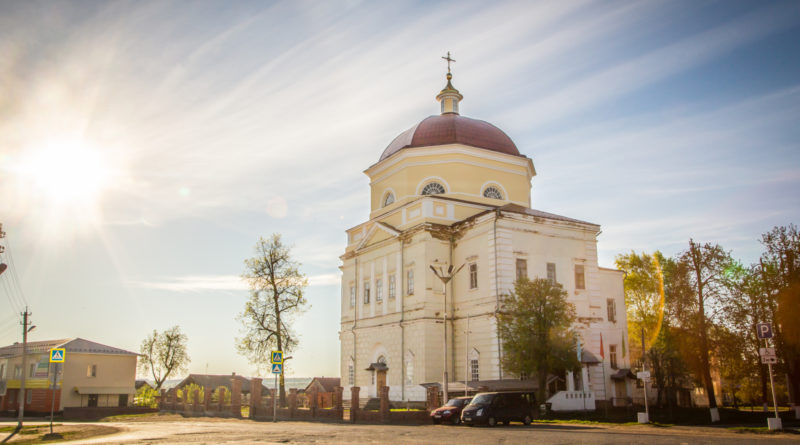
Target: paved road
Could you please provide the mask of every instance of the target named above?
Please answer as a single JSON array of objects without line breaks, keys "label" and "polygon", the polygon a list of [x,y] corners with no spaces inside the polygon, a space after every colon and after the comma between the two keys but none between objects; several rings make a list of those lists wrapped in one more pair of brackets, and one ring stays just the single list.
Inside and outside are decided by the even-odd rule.
[{"label": "paved road", "polygon": [[438,443],[463,445],[472,444],[598,444],[623,445],[627,444],[666,445],[722,444],[727,445],[781,443],[800,443],[800,436],[785,434],[770,436],[731,433],[721,429],[683,427],[661,428],[638,426],[603,427],[576,425],[536,425],[528,427],[521,425],[500,426],[493,428],[454,427],[445,425],[401,426],[359,425],[300,422],[258,422],[230,419],[187,419],[174,421],[102,423],[120,428],[121,432],[115,435],[65,443],[84,444],[280,444],[288,443],[303,444],[378,444],[382,443],[403,444],[421,444]]}]

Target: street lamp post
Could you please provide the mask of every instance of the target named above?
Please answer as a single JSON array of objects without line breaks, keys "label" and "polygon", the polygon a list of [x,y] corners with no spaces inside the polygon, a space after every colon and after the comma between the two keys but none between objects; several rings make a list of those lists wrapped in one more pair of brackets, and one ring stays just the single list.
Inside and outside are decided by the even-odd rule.
[{"label": "street lamp post", "polygon": [[444,299],[443,322],[443,329],[444,333],[443,338],[443,343],[444,347],[443,351],[443,394],[444,402],[446,403],[448,399],[448,383],[447,360],[447,325],[447,283],[464,267],[463,263],[457,270],[453,271],[454,268],[452,264],[448,267],[447,274],[444,273],[440,266],[438,270],[431,264],[430,268],[436,276],[443,284]]}]

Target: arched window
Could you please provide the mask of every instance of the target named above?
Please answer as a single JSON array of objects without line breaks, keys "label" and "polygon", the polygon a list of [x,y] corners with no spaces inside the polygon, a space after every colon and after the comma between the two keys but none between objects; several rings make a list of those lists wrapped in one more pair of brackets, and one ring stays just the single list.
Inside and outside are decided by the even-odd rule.
[{"label": "arched window", "polygon": [[499,200],[503,199],[503,196],[499,189],[493,186],[491,186],[486,188],[483,192],[483,196],[489,198],[495,199],[499,199]]},{"label": "arched window", "polygon": [[389,192],[386,196],[384,200],[383,207],[387,206],[395,202],[395,198],[393,194],[394,193]]},{"label": "arched window", "polygon": [[440,184],[436,182],[431,182],[425,186],[422,190],[421,195],[428,195],[441,194],[445,193],[445,187]]},{"label": "arched window", "polygon": [[470,381],[480,381],[479,364],[479,358],[480,354],[477,350],[473,348],[469,355],[470,371]]},{"label": "arched window", "polygon": [[413,383],[414,369],[414,356],[413,352],[409,350],[406,354],[405,360],[406,370],[406,383]]}]

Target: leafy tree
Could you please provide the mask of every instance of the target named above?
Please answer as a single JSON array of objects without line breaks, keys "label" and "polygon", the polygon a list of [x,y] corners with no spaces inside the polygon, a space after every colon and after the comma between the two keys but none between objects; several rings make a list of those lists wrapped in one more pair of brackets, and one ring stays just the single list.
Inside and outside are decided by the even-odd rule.
[{"label": "leafy tree", "polygon": [[205,395],[203,387],[195,383],[190,383],[179,390],[179,395],[186,403],[193,404],[194,402],[194,392],[198,390],[198,401],[203,403]]},{"label": "leafy tree", "polygon": [[709,346],[708,335],[709,315],[713,315],[716,307],[725,291],[724,282],[725,273],[732,261],[729,254],[720,246],[716,244],[699,244],[690,239],[689,248],[679,256],[679,261],[686,265],[689,273],[684,276],[689,285],[696,300],[695,314],[688,313],[685,315],[693,315],[695,327],[693,331],[699,341],[698,347],[696,351],[701,363],[700,374],[708,396],[710,409],[716,408],[717,404],[710,372]]},{"label": "leafy tree", "polygon": [[155,391],[159,390],[164,382],[171,374],[181,372],[186,370],[190,361],[186,348],[187,336],[182,333],[177,325],[161,333],[156,330],[150,335],[144,339],[140,347],[141,359],[138,366],[145,372],[150,371],[156,384]]},{"label": "leafy tree", "polygon": [[[297,345],[298,339],[290,324],[294,317],[308,307],[304,294],[304,289],[308,283],[306,276],[299,271],[300,264],[292,259],[289,248],[282,243],[280,234],[274,234],[268,239],[260,238],[255,247],[255,257],[245,260],[246,270],[242,276],[249,284],[251,295],[238,319],[242,323],[244,334],[238,341],[237,350],[259,367],[268,367],[270,360],[270,351],[274,349],[281,350],[287,356]],[[284,374],[280,373],[280,402],[282,406],[286,405]]]},{"label": "leafy tree", "polygon": [[625,272],[624,283],[625,300],[627,311],[629,342],[631,354],[636,357],[642,357],[641,345],[643,332],[647,344],[652,344],[658,334],[663,321],[664,301],[662,274],[659,260],[664,258],[659,251],[652,255],[645,253],[638,254],[633,251],[628,254],[620,254],[615,258],[616,267]]},{"label": "leafy tree", "polygon": [[767,306],[771,311],[774,334],[773,340],[779,357],[782,361],[790,383],[789,387],[790,399],[794,404],[800,403],[800,356],[800,327],[797,322],[800,317],[800,233],[795,225],[791,224],[789,226],[775,227],[769,232],[762,235],[762,243],[766,249],[761,258],[761,269],[767,295]]},{"label": "leafy tree", "polygon": [[156,398],[159,394],[157,390],[148,385],[143,385],[137,391],[134,398],[134,404],[137,406],[152,408],[156,408],[158,406]]},{"label": "leafy tree", "polygon": [[576,319],[574,306],[567,301],[567,294],[559,284],[546,279],[539,278],[532,280],[521,278],[515,284],[514,292],[504,298],[503,309],[497,316],[499,333],[503,343],[503,367],[513,373],[519,375],[523,374],[538,375],[538,396],[540,401],[545,401],[547,374],[560,374],[567,370],[579,369],[575,346],[575,333],[571,328]]}]

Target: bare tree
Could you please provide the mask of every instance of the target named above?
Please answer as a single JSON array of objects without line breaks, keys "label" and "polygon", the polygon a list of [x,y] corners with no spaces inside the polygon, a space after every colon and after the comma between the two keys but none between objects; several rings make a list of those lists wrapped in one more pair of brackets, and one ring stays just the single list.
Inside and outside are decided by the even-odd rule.
[{"label": "bare tree", "polygon": [[141,360],[138,366],[145,372],[151,371],[156,385],[155,389],[158,390],[171,374],[185,371],[190,361],[186,348],[187,336],[180,331],[180,327],[177,325],[161,333],[154,329],[152,334],[145,338],[140,346]]},{"label": "bare tree", "polygon": [[[275,349],[283,351],[286,356],[297,346],[298,338],[291,328],[290,323],[296,315],[307,309],[307,302],[304,296],[304,289],[308,283],[307,277],[299,271],[300,264],[291,258],[290,249],[282,243],[280,234],[274,234],[268,239],[260,238],[255,247],[255,257],[245,260],[246,270],[243,276],[250,286],[251,295],[238,319],[243,324],[244,336],[238,339],[237,349],[253,363],[260,367],[266,367],[270,361],[270,350]],[[283,407],[286,403],[284,374],[280,373],[280,402]]]}]

